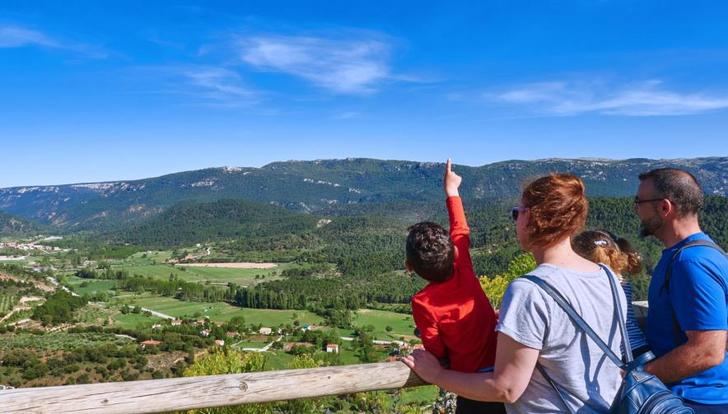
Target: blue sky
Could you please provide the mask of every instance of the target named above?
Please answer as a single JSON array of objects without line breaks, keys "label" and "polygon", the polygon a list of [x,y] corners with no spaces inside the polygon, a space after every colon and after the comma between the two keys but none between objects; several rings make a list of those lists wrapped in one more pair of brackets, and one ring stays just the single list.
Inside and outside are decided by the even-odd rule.
[{"label": "blue sky", "polygon": [[669,158],[728,155],[728,3],[717,1],[480,1],[466,2],[292,1],[288,2],[192,1],[3,1],[0,5],[0,187],[130,179],[216,166],[259,166],[278,160],[359,157],[436,161],[452,157],[455,163],[477,165],[508,159],[534,159],[554,157]]}]

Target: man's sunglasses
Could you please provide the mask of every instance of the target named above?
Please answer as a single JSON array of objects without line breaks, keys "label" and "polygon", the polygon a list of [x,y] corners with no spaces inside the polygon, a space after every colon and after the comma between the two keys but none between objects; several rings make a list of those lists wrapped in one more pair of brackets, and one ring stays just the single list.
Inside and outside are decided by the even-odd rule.
[{"label": "man's sunglasses", "polygon": [[517,221],[518,218],[521,211],[524,211],[528,208],[522,207],[513,207],[511,210],[511,217],[513,221]]}]

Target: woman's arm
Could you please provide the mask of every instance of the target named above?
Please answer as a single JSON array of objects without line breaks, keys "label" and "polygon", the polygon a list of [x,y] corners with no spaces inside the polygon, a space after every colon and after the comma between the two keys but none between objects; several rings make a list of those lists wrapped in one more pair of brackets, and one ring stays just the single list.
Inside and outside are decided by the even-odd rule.
[{"label": "woman's arm", "polygon": [[498,333],[498,340],[495,369],[493,373],[464,373],[442,368],[436,358],[425,350],[415,350],[412,354],[402,359],[404,363],[417,373],[424,381],[437,385],[447,390],[469,399],[481,401],[489,401],[513,403],[518,400],[525,390],[529,382],[539,355],[539,350],[522,345],[503,333]]}]

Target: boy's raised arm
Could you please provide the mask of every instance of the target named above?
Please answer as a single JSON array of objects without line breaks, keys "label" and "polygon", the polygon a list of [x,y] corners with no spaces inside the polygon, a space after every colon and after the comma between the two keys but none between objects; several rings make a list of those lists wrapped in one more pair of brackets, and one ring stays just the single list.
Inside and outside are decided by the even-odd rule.
[{"label": "boy's raised arm", "polygon": [[459,187],[463,179],[452,170],[452,164],[450,159],[448,159],[446,165],[443,183],[445,193],[447,197],[446,202],[449,216],[450,232],[450,236],[453,242],[457,247],[460,254],[468,254],[469,245],[470,243],[469,236],[470,232],[464,212],[461,200],[459,194]]}]

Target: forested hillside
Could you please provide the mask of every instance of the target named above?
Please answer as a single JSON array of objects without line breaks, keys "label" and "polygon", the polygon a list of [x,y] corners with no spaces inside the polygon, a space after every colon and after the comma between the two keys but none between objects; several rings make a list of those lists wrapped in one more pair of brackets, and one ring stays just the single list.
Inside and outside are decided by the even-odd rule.
[{"label": "forested hillside", "polygon": [[0,211],[0,235],[23,235],[41,231],[42,226],[36,224],[24,219],[4,213],[5,212]]},{"label": "forested hillside", "polygon": [[[430,203],[441,198],[440,182],[443,164],[406,161],[390,161],[367,159],[276,162],[260,168],[214,168],[179,173],[141,180],[50,186],[22,187],[0,189],[0,210],[52,226],[59,231],[70,232],[81,230],[116,229],[118,225],[136,222],[159,214],[168,208],[183,201],[209,202],[224,199],[239,199],[266,204],[274,204],[290,210],[304,213],[329,212],[333,214],[348,214],[352,208],[377,208],[382,205]],[[505,161],[477,167],[455,166],[464,179],[462,194],[470,201],[501,199],[516,196],[524,182],[531,178],[554,171],[568,171],[583,177],[590,196],[627,196],[635,193],[638,173],[657,167],[674,166],[690,170],[699,178],[707,194],[728,195],[728,157],[664,160],[635,159],[618,161],[613,160],[555,159],[531,161]]]}]

